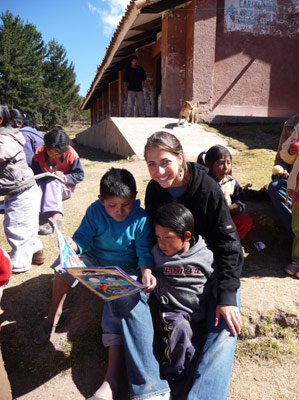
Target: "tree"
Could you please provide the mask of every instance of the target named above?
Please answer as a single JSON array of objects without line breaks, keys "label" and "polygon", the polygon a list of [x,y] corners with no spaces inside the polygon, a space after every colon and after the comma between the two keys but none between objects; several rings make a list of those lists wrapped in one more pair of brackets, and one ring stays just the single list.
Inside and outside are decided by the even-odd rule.
[{"label": "tree", "polygon": [[9,11],[1,15],[2,23],[0,27],[0,95],[5,98],[8,103],[9,107],[17,107],[29,113],[36,114],[36,107],[38,96],[42,86],[41,78],[42,64],[45,53],[45,47],[41,35],[32,24],[26,23],[25,25],[19,16],[15,17]]},{"label": "tree", "polygon": [[24,23],[19,16],[15,17],[8,11],[0,16],[0,96],[6,99],[10,108],[18,108],[32,115],[39,124],[43,124],[46,128],[50,128],[58,124],[62,125],[68,122],[70,109],[79,108],[79,87],[76,83],[76,77],[73,63],[69,63],[66,57],[66,51],[63,46],[52,40],[45,46],[41,33],[37,31],[36,27],[29,23]]},{"label": "tree", "polygon": [[48,44],[44,63],[43,64],[43,84],[49,91],[52,103],[59,107],[60,111],[59,123],[64,124],[68,122],[68,111],[72,107],[78,108],[80,99],[78,94],[79,90],[79,86],[76,83],[76,77],[73,63],[69,63],[66,57],[66,51],[62,45],[58,44],[56,40],[52,39]]}]

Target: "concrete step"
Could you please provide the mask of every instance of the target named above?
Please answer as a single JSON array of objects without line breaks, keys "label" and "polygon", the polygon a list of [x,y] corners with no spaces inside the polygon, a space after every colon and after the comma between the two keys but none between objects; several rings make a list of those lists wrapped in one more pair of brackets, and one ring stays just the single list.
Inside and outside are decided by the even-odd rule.
[{"label": "concrete step", "polygon": [[143,159],[144,146],[148,137],[153,133],[159,131],[166,131],[175,135],[181,142],[185,152],[187,160],[194,161],[200,152],[206,150],[216,144],[221,144],[227,147],[227,142],[212,132],[207,132],[199,124],[189,125],[177,126],[177,119],[171,118],[128,118],[110,117],[99,123],[78,134],[76,140],[81,144],[95,148],[100,148],[105,151],[120,155],[126,158],[135,155],[139,158]]}]

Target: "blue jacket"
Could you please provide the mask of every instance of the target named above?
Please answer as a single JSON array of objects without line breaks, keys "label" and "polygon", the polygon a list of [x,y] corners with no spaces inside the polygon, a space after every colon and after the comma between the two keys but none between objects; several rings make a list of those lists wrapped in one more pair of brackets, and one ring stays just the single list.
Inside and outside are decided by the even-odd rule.
[{"label": "blue jacket", "polygon": [[132,210],[124,221],[118,222],[108,215],[104,207],[98,200],[89,206],[83,219],[73,238],[79,248],[80,254],[88,252],[99,260],[99,265],[106,266],[118,266],[124,269],[128,274],[143,266],[153,267],[153,259],[151,253],[151,249],[153,244],[150,220],[146,212],[140,206],[140,201],[136,199]]},{"label": "blue jacket", "polygon": [[26,141],[24,148],[24,153],[25,151],[26,159],[28,164],[32,169],[32,163],[34,155],[37,149],[44,144],[44,140],[43,133],[31,127],[24,127],[20,129],[20,131],[23,135]]}]

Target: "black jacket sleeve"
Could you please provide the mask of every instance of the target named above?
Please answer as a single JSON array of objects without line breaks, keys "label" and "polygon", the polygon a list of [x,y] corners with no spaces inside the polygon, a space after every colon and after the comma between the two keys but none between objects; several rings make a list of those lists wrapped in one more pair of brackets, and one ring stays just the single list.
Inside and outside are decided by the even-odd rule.
[{"label": "black jacket sleeve", "polygon": [[207,205],[206,214],[206,221],[205,236],[214,254],[216,262],[217,288],[217,304],[226,305],[237,305],[236,298],[236,293],[240,285],[240,276],[243,264],[243,253],[242,249],[236,228],[233,222],[225,199],[220,189],[215,188],[210,194]]}]

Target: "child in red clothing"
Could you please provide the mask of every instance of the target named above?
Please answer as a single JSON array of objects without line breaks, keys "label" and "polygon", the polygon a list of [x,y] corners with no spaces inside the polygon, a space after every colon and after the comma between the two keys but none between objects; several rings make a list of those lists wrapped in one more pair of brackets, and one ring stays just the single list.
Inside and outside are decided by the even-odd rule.
[{"label": "child in red clothing", "polygon": [[0,302],[2,296],[4,284],[5,285],[7,284],[11,274],[11,264],[10,259],[7,253],[0,247]]},{"label": "child in red clothing", "polygon": [[[11,274],[11,264],[10,259],[7,253],[0,247],[0,302],[2,295],[4,286],[8,281]],[[0,383],[1,381],[0,390],[0,399],[7,400],[11,400],[12,398],[10,385],[4,365],[1,350],[0,351]],[[1,331],[1,326],[0,329]]]},{"label": "child in red clothing", "polygon": [[219,184],[229,207],[234,224],[235,223],[239,236],[240,240],[245,238],[246,234],[252,229],[252,220],[248,215],[244,214],[245,208],[245,195],[243,190],[235,179],[230,175],[232,170],[232,156],[228,149],[220,145],[215,145],[206,152],[201,153],[198,157],[197,162],[203,164],[209,168],[209,175],[215,179]]},{"label": "child in red clothing", "polygon": [[49,234],[53,232],[53,228],[48,221],[50,217],[54,219],[60,228],[63,224],[63,214],[62,201],[71,197],[77,183],[81,182],[84,178],[84,174],[79,157],[75,150],[71,147],[69,138],[63,129],[53,129],[44,136],[44,140],[45,144],[37,149],[34,158],[33,171],[37,174],[46,172],[50,172],[62,179],[64,183],[59,180],[54,178],[50,178],[43,180],[37,180],[41,191],[41,218],[43,223],[40,227],[39,234]]}]

